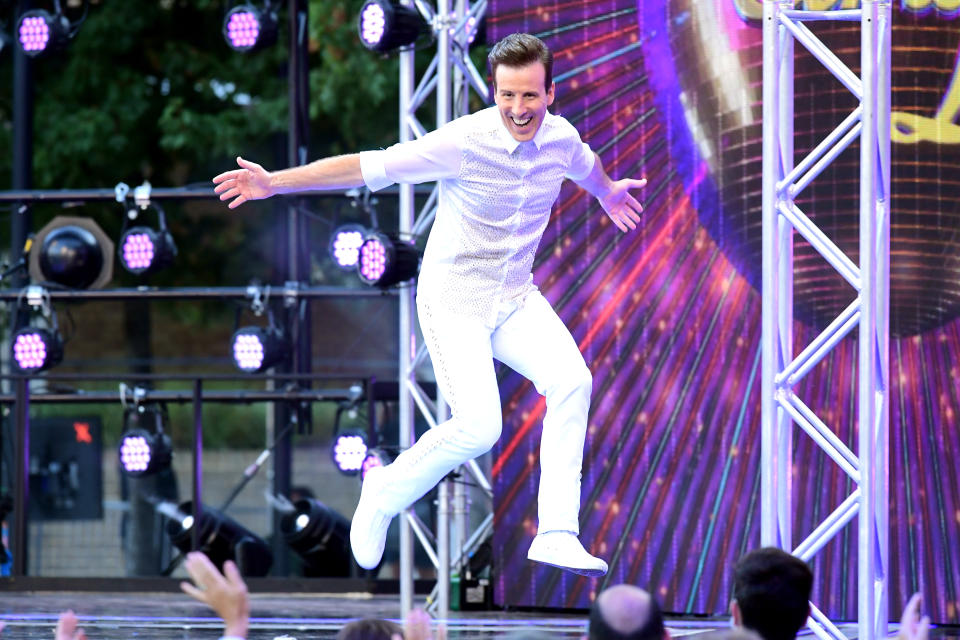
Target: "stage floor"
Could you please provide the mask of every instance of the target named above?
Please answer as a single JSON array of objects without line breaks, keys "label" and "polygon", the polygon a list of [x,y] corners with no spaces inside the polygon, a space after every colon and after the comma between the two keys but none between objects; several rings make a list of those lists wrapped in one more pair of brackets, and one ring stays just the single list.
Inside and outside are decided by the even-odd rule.
[{"label": "stage floor", "polygon": [[[206,607],[182,595],[167,593],[137,593],[41,592],[23,593],[1,592],[0,597],[0,619],[7,625],[0,638],[7,640],[50,637],[60,611],[70,608],[76,612],[89,640],[112,640],[135,637],[144,640],[180,638],[211,640],[219,637],[223,627]],[[338,629],[351,619],[373,616],[395,619],[400,615],[397,596],[374,596],[364,593],[352,594],[253,594],[251,599],[252,617],[250,640],[334,639]],[[505,611],[473,612],[452,612],[447,626],[450,640],[500,637],[515,631],[542,630],[557,638],[580,638],[585,631],[586,615],[578,613]],[[716,619],[668,617],[668,626],[674,638],[696,636],[727,626],[727,619]],[[957,629],[937,629],[932,636],[942,638],[958,638]],[[855,625],[841,625],[850,638],[856,637]]]}]

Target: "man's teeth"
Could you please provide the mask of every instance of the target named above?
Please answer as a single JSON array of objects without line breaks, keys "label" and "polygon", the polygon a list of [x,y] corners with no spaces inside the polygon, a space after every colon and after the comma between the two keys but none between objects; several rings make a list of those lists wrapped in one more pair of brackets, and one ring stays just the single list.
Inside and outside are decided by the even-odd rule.
[{"label": "man's teeth", "polygon": [[530,123],[532,119],[532,116],[524,120],[520,120],[515,117],[511,118],[514,123],[518,126],[524,126]]}]

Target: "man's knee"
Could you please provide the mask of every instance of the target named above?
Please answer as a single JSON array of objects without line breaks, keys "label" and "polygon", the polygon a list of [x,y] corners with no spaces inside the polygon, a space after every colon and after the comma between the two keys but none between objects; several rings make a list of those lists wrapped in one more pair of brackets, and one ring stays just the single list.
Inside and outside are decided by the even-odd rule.
[{"label": "man's knee", "polygon": [[485,411],[475,412],[469,416],[464,416],[463,425],[461,429],[461,436],[463,444],[469,451],[473,458],[488,452],[497,443],[502,431],[502,418],[500,412]]}]

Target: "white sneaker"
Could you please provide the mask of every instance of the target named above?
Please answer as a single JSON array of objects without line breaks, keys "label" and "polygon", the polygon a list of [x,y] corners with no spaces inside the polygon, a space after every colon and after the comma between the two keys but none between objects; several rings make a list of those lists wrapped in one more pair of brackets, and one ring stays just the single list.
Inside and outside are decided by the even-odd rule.
[{"label": "white sneaker", "polygon": [[536,535],[526,556],[529,560],[569,571],[581,575],[591,577],[597,577],[605,575],[608,569],[607,563],[603,560],[590,555],[583,547],[576,535],[571,532],[563,531],[553,531]]},{"label": "white sneaker", "polygon": [[384,468],[373,468],[368,471],[364,479],[359,502],[351,523],[350,538],[352,553],[358,564],[365,569],[373,569],[379,565],[383,555],[388,528],[392,517],[385,514],[375,505],[382,490],[383,479],[381,475]]}]

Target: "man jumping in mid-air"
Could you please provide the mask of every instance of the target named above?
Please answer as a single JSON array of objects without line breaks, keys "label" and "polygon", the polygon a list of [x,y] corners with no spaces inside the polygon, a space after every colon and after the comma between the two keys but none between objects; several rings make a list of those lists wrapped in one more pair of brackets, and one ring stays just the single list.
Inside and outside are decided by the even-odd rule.
[{"label": "man jumping in mid-air", "polygon": [[493,360],[499,360],[532,381],[546,401],[540,453],[541,471],[538,500],[538,532],[529,548],[528,559],[589,576],[605,575],[608,564],[586,552],[578,539],[581,471],[592,378],[574,339],[533,282],[531,273],[534,256],[564,178],[570,178],[594,196],[619,230],[635,229],[643,208],[628,190],[645,186],[646,180],[610,180],[598,158],[566,119],[547,112],[554,99],[551,52],[537,37],[515,33],[495,44],[489,55],[496,105],[449,123],[419,139],[380,150],[328,158],[287,170],[268,172],[258,165],[238,157],[239,168],[214,177],[216,192],[234,208],[247,201],[298,191],[366,186],[375,191],[394,183],[440,182],[438,209],[424,254],[417,287],[418,316],[439,387],[452,412],[451,419],[430,430],[390,465],[368,471],[350,530],[353,555],[362,567],[373,568],[380,562],[390,519],[421,497],[455,467],[488,451],[500,437],[502,416]]}]

